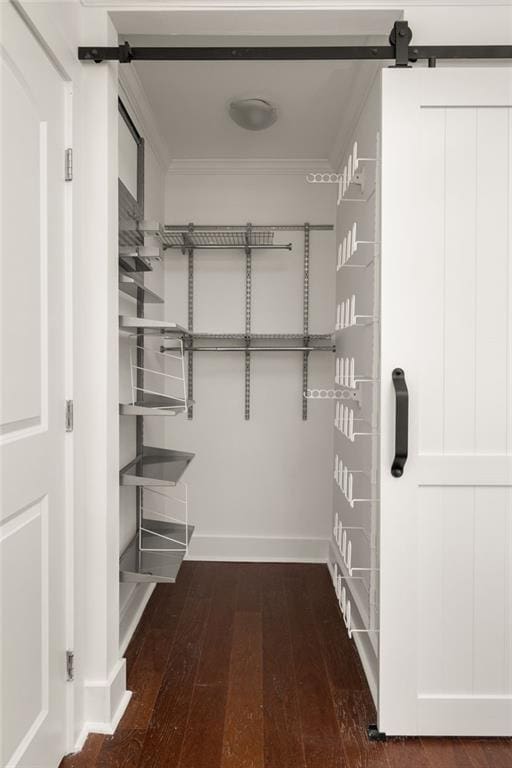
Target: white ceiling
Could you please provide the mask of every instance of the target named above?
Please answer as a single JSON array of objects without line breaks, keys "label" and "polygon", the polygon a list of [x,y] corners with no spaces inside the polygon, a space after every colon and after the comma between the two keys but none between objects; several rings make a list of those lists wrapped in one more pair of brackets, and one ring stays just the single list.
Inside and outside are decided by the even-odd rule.
[{"label": "white ceiling", "polygon": [[[157,126],[172,159],[297,159],[334,158],[342,142],[376,65],[339,61],[177,62],[132,62],[156,120]],[[400,14],[394,11],[376,12],[355,11],[303,13],[214,13],[116,12],[111,15],[123,41],[127,38],[132,45],[201,45],[356,44],[360,42],[383,42],[393,22]],[[277,122],[267,130],[256,132],[244,130],[232,122],[227,113],[228,101],[241,97],[258,97],[272,101],[277,107],[279,115]]]},{"label": "white ceiling", "polygon": [[[169,148],[172,159],[199,158],[279,158],[283,159],[327,158],[332,150],[342,123],[343,111],[350,98],[356,66],[350,62],[138,62],[135,66],[148,100],[155,114],[160,132]],[[230,100],[239,97],[259,97],[272,101],[278,108],[278,121],[267,130],[255,132],[242,129],[230,119],[226,108]]]},{"label": "white ceiling", "polygon": [[[398,3],[396,9],[374,10],[330,10],[323,8],[313,10],[278,10],[267,8],[260,10],[221,10],[217,8],[210,11],[179,11],[157,10],[132,11],[122,10],[109,12],[117,30],[123,35],[206,35],[371,35],[388,34],[395,20],[402,17],[403,11]],[[150,4],[146,1],[147,9]]]}]

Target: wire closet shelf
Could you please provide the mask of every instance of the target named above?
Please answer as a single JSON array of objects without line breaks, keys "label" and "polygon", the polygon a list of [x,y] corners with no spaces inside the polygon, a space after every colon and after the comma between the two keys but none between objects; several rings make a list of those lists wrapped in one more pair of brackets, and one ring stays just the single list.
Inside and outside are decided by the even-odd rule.
[{"label": "wire closet shelf", "polygon": [[248,248],[255,249],[278,249],[291,250],[291,243],[274,243],[274,237],[275,233],[272,229],[256,227],[249,229],[245,227],[207,230],[197,229],[165,227],[162,232],[162,244],[164,249],[178,249],[185,250],[189,248],[200,249],[244,249]]}]

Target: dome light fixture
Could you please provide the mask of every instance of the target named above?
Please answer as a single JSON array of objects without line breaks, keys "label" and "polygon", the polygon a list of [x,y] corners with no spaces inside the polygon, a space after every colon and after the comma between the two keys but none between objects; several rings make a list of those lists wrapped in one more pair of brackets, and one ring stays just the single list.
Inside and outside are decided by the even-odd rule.
[{"label": "dome light fixture", "polygon": [[230,102],[228,106],[228,112],[233,121],[239,126],[245,129],[255,131],[267,129],[277,121],[277,110],[275,106],[267,100],[260,98],[244,98],[242,99],[235,99]]}]

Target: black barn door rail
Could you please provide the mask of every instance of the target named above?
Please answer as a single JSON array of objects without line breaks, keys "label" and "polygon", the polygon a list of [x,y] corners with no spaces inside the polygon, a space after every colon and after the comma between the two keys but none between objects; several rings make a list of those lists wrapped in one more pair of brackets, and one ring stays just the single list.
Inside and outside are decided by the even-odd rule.
[{"label": "black barn door rail", "polygon": [[388,46],[306,46],[300,47],[286,46],[228,47],[131,47],[128,41],[116,47],[78,47],[78,60],[100,63],[104,61],[117,61],[128,64],[132,61],[218,61],[303,60],[361,60],[394,61],[396,67],[404,67],[421,60],[427,60],[430,66],[435,66],[437,59],[457,60],[484,59],[512,60],[512,45],[461,45],[421,46],[411,45],[412,33],[407,21],[396,21],[391,32]]}]

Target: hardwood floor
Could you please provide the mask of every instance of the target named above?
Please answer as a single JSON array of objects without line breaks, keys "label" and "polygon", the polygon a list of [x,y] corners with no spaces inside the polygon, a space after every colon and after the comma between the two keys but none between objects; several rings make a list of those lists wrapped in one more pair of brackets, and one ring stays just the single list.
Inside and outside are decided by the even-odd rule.
[{"label": "hardwood floor", "polygon": [[317,565],[196,563],[184,563],[177,584],[157,586],[127,652],[128,685],[134,694],[114,737],[90,735],[82,752],[62,760],[61,768],[512,768],[512,739],[408,739],[369,743],[365,727],[376,718],[359,659],[341,621],[327,568]]}]

